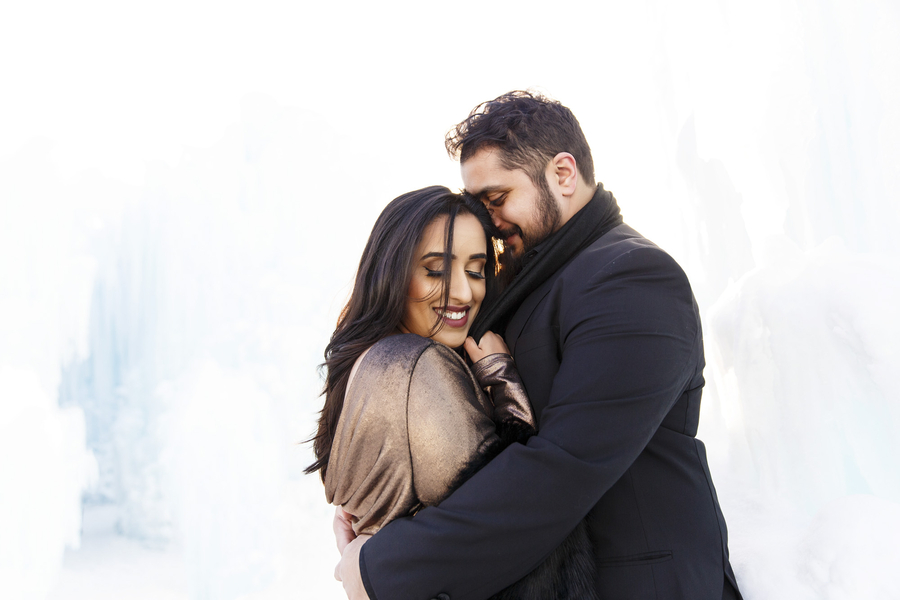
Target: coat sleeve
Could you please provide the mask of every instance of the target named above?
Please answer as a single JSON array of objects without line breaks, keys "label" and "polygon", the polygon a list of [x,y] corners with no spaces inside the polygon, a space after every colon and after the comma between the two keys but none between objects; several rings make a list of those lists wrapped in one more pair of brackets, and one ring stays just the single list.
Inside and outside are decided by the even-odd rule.
[{"label": "coat sleeve", "polygon": [[412,518],[397,519],[366,543],[360,557],[360,570],[370,599],[432,598],[443,592],[454,600],[479,600],[487,597],[527,574],[554,549],[633,463],[697,369],[696,346],[701,344],[698,317],[687,277],[670,256],[655,247],[639,247],[621,255],[573,285],[560,302],[560,366],[552,384],[549,400],[538,425],[539,433],[524,444],[511,445],[437,507],[425,509]]}]

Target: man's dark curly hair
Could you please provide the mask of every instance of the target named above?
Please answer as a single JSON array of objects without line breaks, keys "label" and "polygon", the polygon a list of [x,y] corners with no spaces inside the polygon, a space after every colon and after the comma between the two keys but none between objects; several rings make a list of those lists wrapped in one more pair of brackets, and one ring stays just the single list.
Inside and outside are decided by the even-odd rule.
[{"label": "man's dark curly hair", "polygon": [[578,170],[587,184],[594,185],[594,169],[590,149],[579,123],[571,111],[557,101],[535,92],[516,90],[480,104],[474,108],[466,119],[451,129],[445,137],[445,145],[450,156],[464,162],[485,147],[497,148],[501,153],[501,164],[508,169],[523,169],[538,186],[543,179],[544,171],[549,161],[560,152],[568,152],[574,156]]}]

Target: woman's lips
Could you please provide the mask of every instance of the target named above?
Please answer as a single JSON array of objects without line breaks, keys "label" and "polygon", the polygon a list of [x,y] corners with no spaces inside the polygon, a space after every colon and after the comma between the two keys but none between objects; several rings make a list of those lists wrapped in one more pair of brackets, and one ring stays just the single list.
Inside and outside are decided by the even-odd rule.
[{"label": "woman's lips", "polygon": [[435,308],[434,310],[438,316],[442,319],[445,324],[451,327],[462,327],[466,325],[468,320],[468,314],[470,307],[449,307],[445,308]]}]

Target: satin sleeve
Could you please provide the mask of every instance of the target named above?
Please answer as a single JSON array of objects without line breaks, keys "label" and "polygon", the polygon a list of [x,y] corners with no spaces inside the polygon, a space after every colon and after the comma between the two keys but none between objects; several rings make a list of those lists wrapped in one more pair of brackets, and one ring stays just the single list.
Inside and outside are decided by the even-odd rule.
[{"label": "satin sleeve", "polygon": [[495,353],[487,356],[476,362],[472,368],[472,372],[482,388],[488,393],[493,404],[492,420],[498,424],[513,421],[518,422],[536,430],[536,423],[534,414],[523,383],[511,355],[503,353]]},{"label": "satin sleeve", "polygon": [[486,448],[497,440],[490,402],[480,389],[477,382],[461,360],[450,348],[435,343],[423,352],[412,373],[409,387],[407,424],[415,493],[420,503],[427,506],[438,504],[449,494],[458,475]]}]

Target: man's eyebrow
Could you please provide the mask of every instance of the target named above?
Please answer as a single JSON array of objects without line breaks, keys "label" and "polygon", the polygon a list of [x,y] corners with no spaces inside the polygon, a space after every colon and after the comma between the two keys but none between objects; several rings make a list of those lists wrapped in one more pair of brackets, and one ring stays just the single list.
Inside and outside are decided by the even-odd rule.
[{"label": "man's eyebrow", "polygon": [[478,200],[482,200],[483,197],[490,193],[498,191],[505,190],[505,187],[500,185],[494,185],[492,186],[487,186],[483,188],[476,193],[472,193],[465,190],[464,191]]}]

